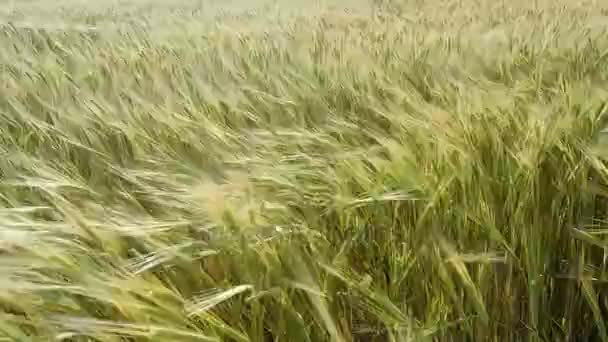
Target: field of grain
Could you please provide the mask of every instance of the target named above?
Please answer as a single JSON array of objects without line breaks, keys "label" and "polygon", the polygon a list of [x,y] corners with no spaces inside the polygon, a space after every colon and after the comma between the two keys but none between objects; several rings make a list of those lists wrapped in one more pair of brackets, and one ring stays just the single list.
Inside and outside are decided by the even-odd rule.
[{"label": "field of grain", "polygon": [[608,132],[608,3],[600,1],[499,0],[271,1],[155,0],[89,1],[0,0],[0,341],[238,341],[337,342],[364,341],[608,341]]}]

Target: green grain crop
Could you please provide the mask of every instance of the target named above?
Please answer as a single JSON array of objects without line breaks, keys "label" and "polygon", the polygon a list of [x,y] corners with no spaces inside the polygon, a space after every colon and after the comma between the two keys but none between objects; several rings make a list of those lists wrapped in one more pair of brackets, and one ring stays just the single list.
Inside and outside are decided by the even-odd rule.
[{"label": "green grain crop", "polygon": [[0,341],[236,341],[337,342],[364,341],[608,341],[608,142],[604,132],[608,122],[608,5],[601,1],[537,0],[415,0],[343,3],[214,1],[12,1],[2,0],[0,16]]}]

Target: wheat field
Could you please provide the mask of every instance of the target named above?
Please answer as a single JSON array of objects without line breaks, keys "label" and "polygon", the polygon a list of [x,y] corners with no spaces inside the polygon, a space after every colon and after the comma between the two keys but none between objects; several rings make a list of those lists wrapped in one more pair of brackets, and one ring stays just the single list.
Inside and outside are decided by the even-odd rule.
[{"label": "wheat field", "polygon": [[0,341],[238,341],[339,342],[362,341],[608,341],[608,200],[608,47],[608,5],[601,1],[536,0],[486,1],[477,0],[312,1],[113,0],[1,1],[0,19]]}]

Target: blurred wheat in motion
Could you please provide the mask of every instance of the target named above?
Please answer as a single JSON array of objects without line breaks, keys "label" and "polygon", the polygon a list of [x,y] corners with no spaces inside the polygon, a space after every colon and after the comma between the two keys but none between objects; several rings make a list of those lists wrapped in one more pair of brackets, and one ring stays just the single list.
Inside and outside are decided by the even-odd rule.
[{"label": "blurred wheat in motion", "polygon": [[457,0],[310,3],[305,1],[253,3],[239,11],[239,2],[180,1],[44,2],[1,2],[0,45],[0,341],[339,341],[608,341],[608,240],[608,148],[604,139],[608,112],[608,4],[598,1],[489,1]]}]

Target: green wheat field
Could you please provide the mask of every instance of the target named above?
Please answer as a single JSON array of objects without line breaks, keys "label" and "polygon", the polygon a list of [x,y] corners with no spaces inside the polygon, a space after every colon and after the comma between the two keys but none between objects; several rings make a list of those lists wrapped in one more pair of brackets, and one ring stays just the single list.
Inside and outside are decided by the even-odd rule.
[{"label": "green wheat field", "polygon": [[343,342],[460,341],[608,341],[608,2],[563,0],[436,0],[334,1],[102,0],[0,1],[0,341],[129,341]]}]

